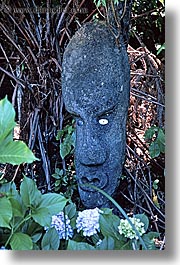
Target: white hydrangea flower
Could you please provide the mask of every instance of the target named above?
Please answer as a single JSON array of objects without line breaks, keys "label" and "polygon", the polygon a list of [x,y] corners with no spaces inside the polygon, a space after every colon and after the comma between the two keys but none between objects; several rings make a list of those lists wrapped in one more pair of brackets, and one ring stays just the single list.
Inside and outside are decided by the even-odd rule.
[{"label": "white hydrangea flower", "polygon": [[55,227],[56,231],[58,232],[59,238],[60,239],[64,239],[68,240],[70,236],[71,239],[73,235],[73,230],[70,224],[70,220],[66,214],[64,217],[64,212],[60,212],[59,214],[55,215],[52,216],[52,218],[51,227]]},{"label": "white hydrangea flower", "polygon": [[[138,239],[138,237],[132,227],[128,221],[128,220],[124,219],[126,220],[121,219],[120,221],[120,225],[118,227],[119,233],[123,235],[127,238],[134,239],[132,238]],[[140,219],[132,217],[131,219],[131,217],[129,218],[130,220],[134,225],[138,232],[139,232],[140,236],[144,234],[145,233],[144,224],[144,223],[140,221]]]},{"label": "white hydrangea flower", "polygon": [[90,236],[95,234],[100,230],[99,223],[100,210],[97,207],[93,209],[88,209],[78,213],[78,218],[77,216],[76,223],[77,230],[78,234],[82,229],[84,237],[85,236]]}]

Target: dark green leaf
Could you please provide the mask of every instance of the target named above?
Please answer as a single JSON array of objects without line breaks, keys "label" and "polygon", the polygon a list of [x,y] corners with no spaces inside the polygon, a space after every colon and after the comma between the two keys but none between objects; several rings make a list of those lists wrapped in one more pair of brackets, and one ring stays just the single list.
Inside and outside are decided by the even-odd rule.
[{"label": "dark green leaf", "polygon": [[28,207],[30,206],[37,207],[41,201],[42,197],[42,195],[40,191],[37,188],[35,181],[27,177],[24,177],[23,182],[21,184],[20,188],[20,192],[22,199],[23,203]]},{"label": "dark green leaf", "polygon": [[45,234],[43,237],[41,244],[42,250],[58,250],[60,242],[60,241],[57,231],[56,232],[55,228],[50,228]]},{"label": "dark green leaf", "polygon": [[154,137],[155,132],[159,131],[158,130],[158,128],[154,126],[151,127],[145,131],[144,137],[146,140],[151,139],[152,139],[153,135]]},{"label": "dark green leaf", "polygon": [[69,239],[68,244],[67,250],[77,250],[75,251],[82,250],[95,250],[95,248],[87,243],[82,242],[78,242],[71,240],[70,241]]},{"label": "dark green leaf", "polygon": [[57,168],[55,169],[55,173],[51,175],[56,179],[61,179],[61,177],[62,177],[64,172],[63,169],[59,170],[61,169]]},{"label": "dark green leaf", "polygon": [[0,146],[1,144],[3,139],[7,137],[8,135],[10,136],[9,140],[11,139],[12,141],[12,131],[16,124],[14,120],[15,118],[15,111],[11,103],[10,102],[7,98],[7,95],[4,99],[0,100]]},{"label": "dark green leaf", "polygon": [[64,140],[60,145],[60,154],[62,159],[64,159],[70,152],[71,151],[72,139],[70,134],[67,134]]},{"label": "dark green leaf", "polygon": [[76,133],[74,131],[71,136],[71,139],[72,143],[71,143],[73,147],[75,147],[76,137]]},{"label": "dark green leaf", "polygon": [[40,250],[40,248],[37,244],[33,243],[33,250]]},{"label": "dark green leaf", "polygon": [[75,216],[76,212],[76,204],[75,203],[72,203],[68,204],[65,208],[65,213],[69,218],[70,220]]},{"label": "dark green leaf", "polygon": [[13,138],[12,131],[16,124],[14,120],[15,118],[15,111],[12,105],[8,100],[6,96],[3,100],[0,100],[0,163],[4,164],[7,163],[14,165],[18,165],[24,163],[31,163],[37,159],[32,152],[23,141],[13,141]]},{"label": "dark green leaf", "polygon": [[106,7],[106,0],[102,0],[100,1],[102,6]]},{"label": "dark green leaf", "polygon": [[55,187],[57,187],[61,184],[61,180],[56,180],[55,183]]},{"label": "dark green leaf", "polygon": [[0,136],[0,148],[3,149],[3,145],[5,147],[8,143],[13,141],[13,135],[12,130],[8,132],[5,131],[3,135],[2,133]]},{"label": "dark green leaf", "polygon": [[150,232],[148,233],[143,235],[143,237],[142,237],[145,243],[148,250],[158,250],[158,249],[155,245],[154,239],[159,237],[159,233],[155,232]]},{"label": "dark green leaf", "polygon": [[120,250],[132,250],[133,249],[132,246],[132,242],[130,239],[128,242],[127,240],[127,244],[126,242],[123,246],[121,246]]},{"label": "dark green leaf", "polygon": [[40,202],[39,208],[44,208],[48,209],[48,212],[52,215],[56,214],[62,211],[64,208],[68,200],[63,196],[59,194],[55,193],[46,193],[48,194],[43,194],[42,197],[41,204]]},{"label": "dark green leaf", "polygon": [[149,153],[152,158],[158,157],[160,154],[160,150],[161,152],[159,145],[156,141],[155,141],[151,143],[149,149]]},{"label": "dark green leaf", "polygon": [[67,125],[66,127],[68,134],[72,134],[73,130],[74,132],[74,127],[73,129],[72,125]]},{"label": "dark green leaf", "polygon": [[[119,4],[119,0],[114,0],[114,4],[117,5]],[[122,0],[120,0],[121,2]],[[124,0],[123,0],[124,1]]]},{"label": "dark green leaf", "polygon": [[20,232],[18,233],[14,233],[11,239],[10,243],[12,250],[32,250],[33,246],[32,240],[31,240],[30,236],[26,235],[28,234],[24,234]]},{"label": "dark green leaf", "polygon": [[164,153],[165,151],[165,135],[162,129],[159,129],[156,141],[158,143],[160,150],[160,152]]},{"label": "dark green leaf", "polygon": [[35,222],[34,222],[31,218],[28,222],[26,230],[26,233],[31,236],[31,238],[33,242],[34,243],[35,243],[41,238],[42,234],[44,231],[44,227],[43,227],[37,223]]},{"label": "dark green leaf", "polygon": [[11,195],[15,196],[14,195],[16,196],[17,193],[18,195],[17,189],[16,191],[16,186],[14,182],[8,182],[10,183],[5,183],[0,186],[0,192],[3,192],[7,194],[7,196],[11,196]]},{"label": "dark green leaf", "polygon": [[23,217],[24,214],[23,211],[22,207],[19,201],[13,198],[9,198],[9,199],[11,203],[13,212],[13,216],[16,216]]},{"label": "dark green leaf", "polygon": [[56,139],[57,141],[61,139],[61,138],[64,134],[64,130],[58,130],[57,133]]},{"label": "dark green leaf", "polygon": [[38,232],[40,233],[37,233],[33,235],[31,235],[31,238],[33,243],[37,243],[41,237],[42,235],[42,233]]},{"label": "dark green leaf", "polygon": [[24,163],[31,163],[36,160],[38,160],[24,142],[20,141],[9,141],[9,142],[5,144],[2,142],[0,142],[0,163],[8,163],[14,165],[18,165]]},{"label": "dark green leaf", "polygon": [[148,217],[144,214],[136,214],[134,217],[138,219],[140,219],[141,222],[144,223],[144,228],[145,232],[146,232],[149,226],[149,221]]},{"label": "dark green leaf", "polygon": [[112,209],[108,208],[102,208],[101,210],[103,211],[103,215],[112,215]]},{"label": "dark green leaf", "polygon": [[39,207],[33,210],[32,211],[32,217],[34,220],[36,222],[42,226],[45,226],[43,227],[47,226],[49,227],[51,223],[51,217],[52,217],[47,208],[43,207]]},{"label": "dark green leaf", "polygon": [[9,199],[4,196],[5,197],[0,197],[0,227],[5,227],[10,228],[10,227],[9,223],[12,217],[12,207],[10,202]]},{"label": "dark green leaf", "polygon": [[102,241],[99,246],[96,247],[97,250],[114,250],[114,239],[112,237],[108,236],[106,237],[102,240]]},{"label": "dark green leaf", "polygon": [[165,51],[165,43],[162,45],[161,45],[157,51],[157,55],[159,55],[164,49]]},{"label": "dark green leaf", "polygon": [[111,213],[107,214],[100,214],[99,225],[100,223],[100,229],[102,233],[105,237],[111,237],[116,238],[118,239],[119,237],[118,226],[120,222],[120,218],[117,216]]},{"label": "dark green leaf", "polygon": [[127,238],[126,238],[122,235],[120,235],[119,240],[115,239],[114,242],[114,250],[121,250],[123,246],[127,243]]}]

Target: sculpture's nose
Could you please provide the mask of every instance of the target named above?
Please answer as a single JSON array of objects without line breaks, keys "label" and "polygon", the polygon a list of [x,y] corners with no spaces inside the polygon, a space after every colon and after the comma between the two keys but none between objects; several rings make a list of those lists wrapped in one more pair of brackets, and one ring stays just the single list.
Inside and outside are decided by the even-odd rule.
[{"label": "sculpture's nose", "polygon": [[102,189],[107,185],[108,181],[107,175],[103,173],[94,174],[90,172],[87,173],[83,175],[82,174],[79,180],[79,184],[80,184],[82,189],[86,191],[96,192],[94,191],[96,191],[91,185],[95,186],[101,189]]},{"label": "sculpture's nose", "polygon": [[88,145],[84,145],[82,149],[82,154],[80,160],[81,164],[88,166],[95,166],[102,165],[106,160],[106,151],[101,146],[90,143]]},{"label": "sculpture's nose", "polygon": [[106,160],[107,156],[106,145],[103,145],[102,141],[103,140],[96,137],[94,130],[92,134],[91,131],[92,130],[86,130],[83,137],[83,142],[80,148],[79,147],[80,155],[80,163],[87,166],[96,166],[104,164],[104,163]]}]

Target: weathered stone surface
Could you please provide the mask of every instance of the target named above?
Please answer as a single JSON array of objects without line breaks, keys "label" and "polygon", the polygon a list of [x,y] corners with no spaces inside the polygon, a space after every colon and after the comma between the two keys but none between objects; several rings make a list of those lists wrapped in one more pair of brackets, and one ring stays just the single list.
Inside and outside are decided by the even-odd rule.
[{"label": "weathered stone surface", "polygon": [[114,36],[105,24],[100,23],[88,23],[78,30],[74,36],[70,41],[65,51],[63,59],[62,86],[62,91],[66,109],[76,118],[76,134],[75,161],[76,173],[80,196],[83,203],[87,208],[100,207],[108,206],[107,199],[101,194],[95,190],[81,184],[91,184],[96,186],[111,195],[115,192],[120,180],[125,155],[126,135],[126,121],[129,102],[130,82],[130,72],[128,58],[126,48],[124,44],[120,42],[120,47],[117,47]]}]

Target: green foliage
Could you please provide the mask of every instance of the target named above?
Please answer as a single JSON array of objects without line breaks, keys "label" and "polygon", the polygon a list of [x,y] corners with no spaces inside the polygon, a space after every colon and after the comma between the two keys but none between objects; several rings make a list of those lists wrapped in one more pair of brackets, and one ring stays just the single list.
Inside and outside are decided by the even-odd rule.
[{"label": "green foliage", "polygon": [[[146,248],[144,248],[139,240],[126,238],[118,233],[118,226],[121,220],[118,216],[114,215],[110,209],[102,209],[100,216],[100,233],[96,235],[96,243],[93,242],[93,236],[88,238],[84,238],[79,241],[79,238],[74,237],[74,239],[68,241],[67,249],[70,250],[133,250],[135,245],[136,249],[135,250],[145,249],[148,250],[157,250],[157,249],[154,243],[154,239],[158,237],[160,233],[153,232],[149,232],[145,233],[142,237]],[[133,217],[139,218],[146,228],[147,231],[149,223],[147,216],[143,214],[138,214]]]},{"label": "green foliage", "polygon": [[116,250],[115,243],[115,242],[114,238],[113,238],[109,236],[105,236],[101,243],[98,245],[97,244],[96,250]]},{"label": "green foliage", "polygon": [[75,172],[74,165],[74,163],[70,164],[72,165],[68,165],[68,168],[65,170],[57,168],[55,169],[55,173],[51,175],[55,180],[54,187],[55,185],[54,190],[56,192],[63,192],[64,196],[68,198],[71,198],[75,190],[77,190],[77,182],[74,174],[72,173]]},{"label": "green foliage", "polygon": [[[73,153],[75,145],[75,130],[72,123],[72,125],[67,125],[63,130],[59,130],[57,134],[56,140],[58,140],[63,139],[63,140],[60,144],[60,155],[63,160],[68,154]],[[72,148],[73,146],[73,150]]]},{"label": "green foliage", "polygon": [[[109,0],[93,0],[93,1],[97,8],[99,8],[101,6],[106,7],[107,5],[107,1]],[[112,1],[114,5],[118,5],[120,1],[123,2],[121,1],[125,1],[123,0],[114,0]]]},{"label": "green foliage", "polygon": [[32,243],[31,237],[26,234],[19,232],[17,233],[13,233],[10,243],[11,249],[14,250],[32,250],[33,246],[33,241]]},{"label": "green foliage", "polygon": [[[0,240],[0,245],[4,245],[7,247],[11,247],[12,250],[29,250],[35,248],[35,243],[42,237],[45,226],[50,227],[51,223],[51,219],[52,215],[56,214],[63,210],[68,200],[63,196],[59,194],[53,193],[41,194],[36,185],[34,181],[26,177],[24,177],[20,187],[20,191],[17,191],[14,183],[7,183],[3,184],[0,188],[0,229],[8,228],[8,238],[4,239],[2,238],[2,243]],[[43,240],[43,250],[47,246],[46,242],[48,236],[50,245],[56,237],[54,236],[54,232],[49,232]],[[52,246],[54,248],[57,243],[57,239]],[[37,233],[33,234],[35,230]]]},{"label": "green foliage", "polygon": [[91,245],[87,243],[83,242],[78,242],[71,240],[69,240],[67,250],[95,250],[95,248]]},{"label": "green foliage", "polygon": [[[144,228],[144,233],[141,238],[129,238],[119,233],[119,225],[121,220],[117,215],[113,214],[112,209],[106,208],[102,208],[99,212],[99,231],[91,236],[83,236],[81,232],[77,233],[76,225],[76,221],[78,213],[75,204],[68,200],[62,195],[54,193],[41,194],[34,181],[26,177],[25,176],[20,186],[20,190],[18,192],[14,183],[4,183],[0,188],[0,247],[4,245],[6,249],[19,250],[31,250],[35,249],[46,250],[60,250],[58,249],[76,250],[131,250],[135,248],[136,250],[143,249],[157,249],[154,243],[154,239],[160,235],[154,232],[148,232],[149,226],[149,220],[145,214],[140,214],[134,215],[134,218],[138,218],[141,223],[142,221]],[[73,238],[68,240],[60,239],[56,229],[51,227],[52,215],[56,215],[63,211],[70,220],[71,227],[73,228],[74,232]],[[43,229],[48,227],[47,232]]]},{"label": "green foliage", "polygon": [[140,219],[141,222],[144,223],[144,227],[145,233],[148,229],[149,225],[149,220],[145,214],[136,214],[135,217],[139,219]]},{"label": "green foliage", "polygon": [[54,229],[56,228],[50,228],[44,235],[42,240],[41,245],[42,250],[58,250],[60,243],[59,237],[56,230]]},{"label": "green foliage", "polygon": [[156,46],[157,50],[157,55],[159,55],[164,49],[165,51],[165,43],[161,45],[158,45]]},{"label": "green foliage", "polygon": [[67,175],[64,175],[64,173],[63,169],[56,168],[55,171],[54,175],[53,173],[52,176],[55,180],[55,190],[56,192],[60,190],[62,186],[67,186],[68,184],[68,179]]},{"label": "green foliage", "polygon": [[15,126],[16,125],[15,120],[15,113],[14,109],[12,105],[8,100],[6,96],[4,99],[0,100],[0,163],[5,164],[5,163],[9,163],[13,165],[18,165],[22,163],[31,163],[36,160],[38,160],[24,142],[20,141],[13,141],[13,135],[12,133]]},{"label": "green foliage", "polygon": [[25,177],[22,183],[21,184],[20,189],[20,193],[22,200],[23,204],[27,207],[32,207],[30,206],[36,207],[38,206],[41,200],[42,195],[41,194],[39,190],[37,189],[36,184],[36,183],[29,178]]},{"label": "green foliage", "polygon": [[[75,189],[76,191],[77,189],[77,184],[74,173],[75,171],[74,164],[73,162],[69,164],[68,164],[67,168],[63,169],[55,168],[55,173],[51,175],[55,180],[55,186],[54,188],[55,192],[60,191],[58,192],[63,192],[64,195],[69,198],[73,195]],[[75,130],[74,121],[73,119],[70,125],[66,125],[64,129],[57,132],[56,141],[60,140],[60,155],[62,159],[62,160],[66,158],[68,159],[72,154],[73,156],[75,145]]]},{"label": "green foliage", "polygon": [[[154,239],[159,237],[159,233],[155,232],[150,232],[146,234],[144,234],[143,239],[145,243],[145,246],[146,244],[148,250],[157,250],[157,249],[154,243]],[[143,248],[142,248],[143,250],[145,249]]]},{"label": "green foliage", "polygon": [[60,149],[60,154],[62,159],[63,159],[70,153],[71,149],[72,142],[71,139],[71,135],[67,134],[63,142],[62,144],[61,142]]},{"label": "green foliage", "polygon": [[[132,10],[133,17],[137,17],[138,18],[132,20],[132,29],[140,38],[142,42],[146,45],[149,50],[155,54],[156,54],[157,50],[157,46],[158,48],[162,46],[162,50],[160,50],[157,54],[161,59],[164,55],[163,51],[165,47],[163,47],[165,40],[164,28],[165,26],[165,1],[163,0],[150,0],[152,1],[146,0],[143,1],[139,0],[135,0],[137,1],[133,1],[133,5]],[[138,48],[139,44],[136,39],[137,38],[133,36],[133,32],[129,32],[131,33],[130,46],[132,41],[133,45],[133,48],[136,43]]]},{"label": "green foliage", "polygon": [[157,180],[154,180],[153,185],[153,187],[156,191],[158,188],[159,179],[155,179]]},{"label": "green foliage", "polygon": [[150,145],[149,146],[149,153],[152,158],[158,157],[160,154],[165,152],[165,135],[163,129],[160,128],[155,126],[150,127],[152,128],[147,129],[144,136],[145,140],[150,141],[151,141]]},{"label": "green foliage", "polygon": [[2,227],[6,227],[10,228],[9,223],[12,217],[12,206],[9,199],[6,197],[2,195],[4,194],[0,194],[1,195],[0,198],[0,223]]},{"label": "green foliage", "polygon": [[106,7],[106,0],[94,0],[94,3],[98,9],[101,5],[105,7]]},{"label": "green foliage", "polygon": [[112,214],[112,210],[104,209],[103,212],[104,213],[100,215],[100,219],[99,221],[101,229],[101,231],[104,237],[106,237],[110,236],[115,238],[117,239],[121,238],[120,237],[118,230],[118,227],[120,220],[118,216]]}]

